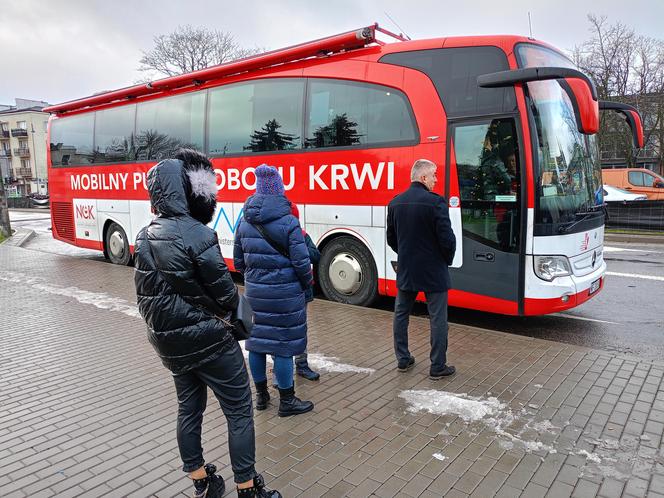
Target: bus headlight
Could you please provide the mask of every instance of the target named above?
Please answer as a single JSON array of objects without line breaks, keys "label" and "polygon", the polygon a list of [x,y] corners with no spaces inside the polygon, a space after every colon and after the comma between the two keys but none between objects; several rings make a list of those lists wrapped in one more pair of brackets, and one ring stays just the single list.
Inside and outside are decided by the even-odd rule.
[{"label": "bus headlight", "polygon": [[568,258],[564,256],[534,256],[534,269],[537,276],[542,279],[547,281],[551,281],[558,277],[571,275],[571,267]]}]

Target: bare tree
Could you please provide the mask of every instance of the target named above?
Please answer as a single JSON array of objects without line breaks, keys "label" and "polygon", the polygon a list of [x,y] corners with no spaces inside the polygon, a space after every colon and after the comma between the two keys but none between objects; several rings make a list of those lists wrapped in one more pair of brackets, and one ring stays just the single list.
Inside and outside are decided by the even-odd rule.
[{"label": "bare tree", "polygon": [[[573,61],[595,81],[600,99],[616,100],[635,105],[642,115],[645,131],[646,149],[658,156],[660,163],[664,157],[664,148],[659,145],[664,143],[664,45],[662,41],[636,34],[634,30],[621,23],[608,24],[607,18],[589,15],[591,38],[573,50]],[[603,113],[601,121],[599,137],[602,150],[615,151],[616,155],[627,159],[628,165],[634,166],[636,162],[636,152],[633,147],[630,132],[616,113]]]},{"label": "bare tree", "polygon": [[256,47],[252,49],[241,47],[231,33],[213,30],[203,27],[194,27],[187,25],[178,27],[173,33],[154,37],[155,46],[151,51],[144,52],[140,60],[139,71],[153,71],[166,76],[170,76],[190,72],[262,52],[264,49]]}]

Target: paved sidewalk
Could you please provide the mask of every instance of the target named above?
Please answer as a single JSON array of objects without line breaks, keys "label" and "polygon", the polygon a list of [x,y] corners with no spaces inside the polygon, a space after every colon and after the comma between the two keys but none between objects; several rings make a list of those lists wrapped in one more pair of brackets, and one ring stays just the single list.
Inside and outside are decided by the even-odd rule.
[{"label": "paved sidewalk", "polygon": [[[279,420],[275,405],[256,416],[258,470],[286,497],[399,497],[576,496],[583,497],[664,496],[664,451],[660,448],[664,425],[664,365],[562,344],[461,326],[451,326],[449,356],[459,373],[453,378],[435,382],[428,379],[428,321],[412,317],[411,343],[417,366],[406,374],[396,372],[392,349],[391,313],[316,300],[310,308],[310,350],[314,364],[328,369],[317,384],[297,380],[297,394],[316,403],[314,413]],[[146,340],[145,326],[136,313],[132,269],[1,245],[0,257],[0,496],[184,496],[191,488],[181,471],[175,438],[175,400],[173,383]],[[229,463],[224,417],[211,397],[204,425],[206,458],[222,467]],[[221,475],[231,478],[228,466]]]}]

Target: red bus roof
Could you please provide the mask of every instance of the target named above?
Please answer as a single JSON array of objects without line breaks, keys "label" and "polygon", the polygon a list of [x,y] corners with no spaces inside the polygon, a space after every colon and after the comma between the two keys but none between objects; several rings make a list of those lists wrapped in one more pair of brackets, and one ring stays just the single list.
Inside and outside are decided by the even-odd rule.
[{"label": "red bus roof", "polygon": [[[501,35],[439,38],[409,41],[382,28],[376,24],[355,30],[221,64],[196,71],[94,95],[44,108],[45,112],[61,114],[78,111],[116,102],[125,101],[187,87],[197,87],[205,82],[237,74],[264,69],[310,58],[328,57],[333,54],[352,56],[365,56],[371,54],[375,60],[389,53],[439,48],[474,46],[497,46],[509,54],[516,43],[536,41],[522,36]],[[387,44],[376,39],[376,31],[387,34],[401,41]]]}]

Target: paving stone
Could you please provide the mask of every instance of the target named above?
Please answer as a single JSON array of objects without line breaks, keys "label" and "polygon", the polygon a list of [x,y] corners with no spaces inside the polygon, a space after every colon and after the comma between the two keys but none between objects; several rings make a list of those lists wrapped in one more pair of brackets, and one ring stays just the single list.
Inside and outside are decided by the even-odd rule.
[{"label": "paving stone", "polygon": [[[310,351],[376,370],[373,375],[325,372],[317,384],[296,379],[298,394],[317,403],[313,413],[287,419],[277,418],[275,407],[256,414],[257,470],[263,473],[270,486],[290,496],[316,497],[373,496],[425,497],[456,496],[652,496],[664,495],[664,479],[658,466],[643,474],[636,471],[627,484],[599,474],[580,451],[597,452],[609,466],[611,454],[587,440],[633,438],[642,459],[662,458],[660,447],[664,430],[664,364],[582,348],[451,324],[449,355],[459,369],[455,377],[434,383],[427,379],[428,365],[422,360],[407,374],[396,373],[390,333],[392,314],[381,310],[357,308],[316,299],[309,309]],[[137,318],[30,285],[33,278],[55,290],[69,288],[110,296],[134,311],[133,269],[26,250],[0,245],[0,268],[24,279],[23,286],[0,279],[0,303],[12,328],[0,328],[0,357],[13,359],[0,365],[0,487],[2,496],[125,496],[186,496],[191,486],[182,471],[175,439],[176,402],[173,383],[145,338],[145,324]],[[400,393],[408,389],[433,389],[482,397],[496,396],[518,415],[507,431],[527,442],[539,441],[556,449],[557,453],[528,453],[520,442],[497,434],[490,422],[467,423],[452,415],[408,412]],[[232,481],[225,420],[211,394],[203,427],[205,456],[219,466],[221,475]],[[414,315],[411,320],[411,349],[420,360],[429,357],[428,320]],[[534,423],[550,420],[559,430],[532,430]],[[24,319],[35,306],[40,316]],[[519,410],[532,405],[526,417]]]}]

